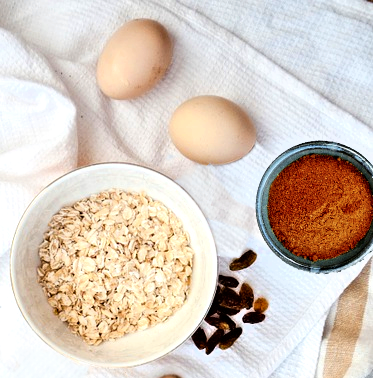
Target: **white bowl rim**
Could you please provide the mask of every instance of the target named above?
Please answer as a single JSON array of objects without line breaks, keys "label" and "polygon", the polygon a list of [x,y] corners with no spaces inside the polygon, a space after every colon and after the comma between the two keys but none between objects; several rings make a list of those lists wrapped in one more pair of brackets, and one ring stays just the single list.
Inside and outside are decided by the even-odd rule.
[{"label": "white bowl rim", "polygon": [[[89,164],[77,167],[61,175],[42,188],[32,199],[24,211],[18,223],[12,239],[10,251],[10,260],[9,264],[11,285],[14,297],[21,313],[26,322],[39,338],[47,345],[60,354],[77,363],[82,363],[93,367],[116,368],[134,367],[143,365],[157,360],[164,357],[179,347],[191,337],[201,324],[206,316],[211,306],[215,296],[218,280],[218,260],[216,244],[209,224],[201,208],[190,194],[178,183],[166,175],[154,169],[133,163],[113,161],[115,162],[102,162]],[[40,196],[58,181],[69,175],[81,170],[89,169],[96,166],[102,166],[104,165],[122,165],[135,167],[142,170],[149,171],[161,176],[180,188],[193,202],[200,212],[209,231],[209,235],[215,252],[215,268],[214,272],[215,278],[215,289],[206,312],[194,330],[185,338],[172,348],[163,353],[159,353],[159,355],[153,358],[139,358],[139,362],[135,364],[119,363],[93,363],[89,360],[77,357],[66,352],[56,345],[46,340],[33,323],[25,314],[25,310],[19,300],[14,283],[13,264],[13,249],[18,235],[18,231],[22,224],[27,214]]]}]

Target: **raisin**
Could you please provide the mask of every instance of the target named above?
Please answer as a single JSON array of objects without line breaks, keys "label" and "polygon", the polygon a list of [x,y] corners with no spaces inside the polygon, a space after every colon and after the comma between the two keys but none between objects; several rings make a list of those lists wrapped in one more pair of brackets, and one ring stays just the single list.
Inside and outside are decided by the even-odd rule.
[{"label": "raisin", "polygon": [[220,329],[226,330],[229,328],[228,325],[222,324],[220,318],[213,316],[209,316],[205,318],[205,321],[210,325]]},{"label": "raisin", "polygon": [[219,284],[220,284],[227,287],[235,288],[237,287],[239,283],[237,279],[233,277],[221,275],[219,275]]},{"label": "raisin", "polygon": [[230,348],[239,337],[242,333],[242,328],[238,327],[229,332],[222,337],[220,342],[219,344],[219,348],[223,350]]},{"label": "raisin", "polygon": [[240,292],[239,293],[242,303],[242,308],[250,309],[252,307],[254,299],[254,295],[253,290],[249,284],[247,283],[243,283],[241,286]]},{"label": "raisin", "polygon": [[217,328],[225,331],[229,331],[235,328],[236,326],[235,322],[226,315],[221,313],[219,317],[206,317],[205,320],[208,324]]},{"label": "raisin", "polygon": [[218,302],[221,307],[226,307],[231,309],[240,310],[243,308],[241,296],[233,290],[229,288],[223,287],[220,293],[218,298]]},{"label": "raisin", "polygon": [[220,319],[222,323],[227,325],[227,330],[231,330],[230,331],[236,328],[236,323],[227,315],[223,313],[220,314]]},{"label": "raisin", "polygon": [[206,348],[205,350],[207,355],[209,355],[215,348],[219,343],[224,334],[224,331],[220,329],[217,329],[212,335],[207,342]]},{"label": "raisin", "polygon": [[239,313],[241,309],[233,309],[220,306],[218,306],[217,311],[217,313],[222,314],[222,313],[230,316],[235,315]]},{"label": "raisin", "polygon": [[256,253],[251,250],[247,250],[242,256],[238,258],[233,260],[229,266],[230,270],[235,271],[244,269],[248,267],[254,263],[256,259],[257,255]]},{"label": "raisin", "polygon": [[257,298],[254,303],[254,305],[253,307],[255,311],[261,313],[265,312],[268,308],[269,305],[267,300],[264,298]]},{"label": "raisin", "polygon": [[207,340],[206,335],[204,331],[200,326],[192,336],[192,339],[197,348],[200,349],[200,350],[205,348],[206,346]]},{"label": "raisin", "polygon": [[262,322],[265,318],[265,314],[254,311],[253,312],[249,312],[245,314],[242,318],[242,320],[244,323],[248,323],[253,324]]}]

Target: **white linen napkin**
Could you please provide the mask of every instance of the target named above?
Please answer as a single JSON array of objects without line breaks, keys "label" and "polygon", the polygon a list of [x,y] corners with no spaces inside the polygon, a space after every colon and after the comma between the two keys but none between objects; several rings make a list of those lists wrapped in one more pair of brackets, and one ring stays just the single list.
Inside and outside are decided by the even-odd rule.
[{"label": "white linen napkin", "polygon": [[[314,275],[298,271],[278,260],[264,243],[255,220],[255,195],[262,174],[276,156],[293,145],[310,140],[331,140],[347,144],[373,161],[373,132],[367,125],[340,109],[282,69],[243,41],[194,10],[179,3],[146,1],[118,1],[102,2],[95,0],[90,3],[67,1],[57,6],[46,1],[4,4],[0,18],[0,97],[0,206],[2,213],[0,227],[0,289],[3,299],[0,309],[0,322],[5,325],[0,343],[0,377],[49,376],[51,371],[55,377],[74,376],[99,377],[156,377],[170,372],[184,377],[269,377],[278,367],[277,376],[312,377],[315,372],[322,327],[328,310],[350,282],[358,275],[366,261],[338,274]],[[270,304],[265,321],[258,325],[243,325],[243,335],[232,348],[226,351],[215,350],[209,357],[196,349],[190,340],[166,357],[141,367],[112,370],[81,366],[57,354],[34,335],[21,316],[13,299],[8,274],[9,248],[16,225],[27,204],[41,188],[60,175],[76,166],[103,161],[127,161],[151,167],[173,178],[185,188],[202,208],[213,231],[219,254],[220,272],[227,273],[228,262],[249,246],[258,253],[258,260],[248,271],[239,272],[236,276],[252,285],[256,295],[266,297]],[[176,151],[167,134],[167,125],[173,110],[186,99],[200,94],[214,94],[228,98],[242,106],[252,116],[259,135],[254,149],[240,161],[224,166],[202,166],[187,160]],[[149,17],[160,21],[170,31],[175,45],[173,62],[165,78],[148,94],[132,101],[116,101],[106,98],[98,89],[95,79],[95,64],[102,47],[113,32],[126,21],[141,17]],[[288,357],[293,363],[297,356],[305,356],[304,350],[310,350],[310,366],[280,364]]]}]

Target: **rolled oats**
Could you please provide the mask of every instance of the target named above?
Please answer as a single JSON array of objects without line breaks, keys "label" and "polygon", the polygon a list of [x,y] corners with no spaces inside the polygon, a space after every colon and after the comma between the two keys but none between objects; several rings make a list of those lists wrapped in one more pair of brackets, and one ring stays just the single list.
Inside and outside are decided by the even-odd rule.
[{"label": "rolled oats", "polygon": [[72,332],[81,336],[87,344],[98,345],[103,341],[121,337],[125,334],[148,328],[164,321],[183,305],[188,295],[192,270],[193,251],[189,245],[189,236],[185,231],[180,220],[167,208],[161,202],[154,200],[143,193],[130,193],[115,188],[94,195],[63,208],[52,217],[39,249],[41,263],[37,270],[38,280],[55,312],[61,320],[66,322]]}]

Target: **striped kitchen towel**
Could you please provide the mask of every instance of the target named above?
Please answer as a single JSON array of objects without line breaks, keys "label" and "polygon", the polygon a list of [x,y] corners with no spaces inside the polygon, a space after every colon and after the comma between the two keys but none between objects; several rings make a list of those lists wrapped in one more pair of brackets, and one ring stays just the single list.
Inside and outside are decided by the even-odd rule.
[{"label": "striped kitchen towel", "polygon": [[373,368],[373,269],[372,260],[370,260],[361,273],[350,285],[345,291],[337,302],[333,306],[325,324],[324,335],[321,347],[318,367],[317,372],[317,378],[351,378],[372,376]]}]

